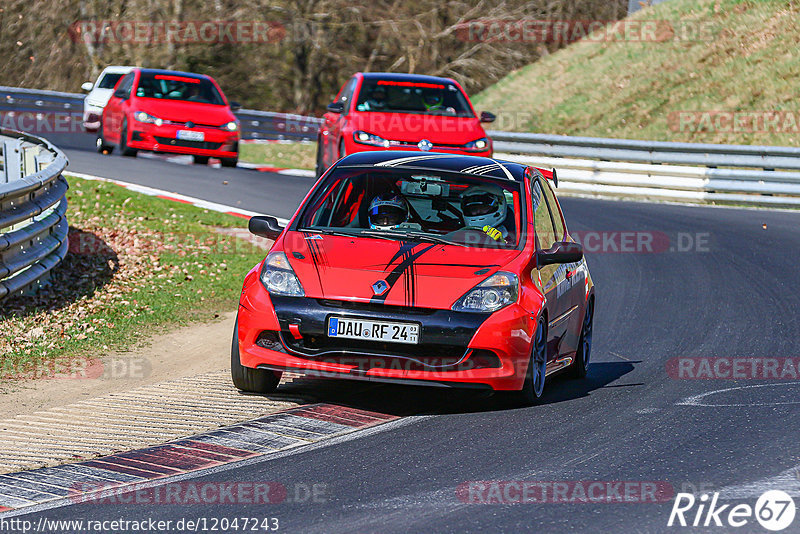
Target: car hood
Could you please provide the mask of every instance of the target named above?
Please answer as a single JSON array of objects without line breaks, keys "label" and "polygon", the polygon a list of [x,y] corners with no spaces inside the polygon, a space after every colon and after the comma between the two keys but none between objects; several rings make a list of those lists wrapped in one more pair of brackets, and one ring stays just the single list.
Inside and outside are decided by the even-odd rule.
[{"label": "car hood", "polygon": [[136,102],[136,111],[143,111],[162,119],[177,122],[193,122],[206,125],[219,126],[236,119],[227,106],[223,106],[191,102],[162,100],[145,98],[139,98]]},{"label": "car hood", "polygon": [[356,112],[351,115],[351,124],[353,131],[362,130],[372,134],[379,135],[385,139],[417,143],[423,139],[427,139],[435,145],[462,145],[476,140],[486,136],[478,118],[453,117],[399,113],[367,112]]},{"label": "car hood", "polygon": [[104,107],[107,103],[113,93],[113,89],[106,89],[98,88],[92,90],[86,97],[86,102],[90,105],[100,107]]},{"label": "car hood", "polygon": [[[354,238],[299,232],[288,232],[284,240],[284,250],[308,297],[350,301],[375,302],[393,305],[440,309],[449,309],[458,298],[520,254],[516,249],[481,249],[450,245],[396,241],[368,238]],[[376,295],[372,285],[384,280],[390,289],[381,295]]]}]

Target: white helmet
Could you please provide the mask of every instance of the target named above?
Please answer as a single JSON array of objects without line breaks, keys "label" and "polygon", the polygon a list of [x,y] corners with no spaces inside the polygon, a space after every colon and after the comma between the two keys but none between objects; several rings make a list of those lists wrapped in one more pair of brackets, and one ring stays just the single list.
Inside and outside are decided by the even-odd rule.
[{"label": "white helmet", "polygon": [[476,185],[468,188],[461,196],[461,207],[465,222],[467,227],[482,228],[487,225],[495,228],[506,220],[507,204],[505,196],[500,187],[488,185]]}]

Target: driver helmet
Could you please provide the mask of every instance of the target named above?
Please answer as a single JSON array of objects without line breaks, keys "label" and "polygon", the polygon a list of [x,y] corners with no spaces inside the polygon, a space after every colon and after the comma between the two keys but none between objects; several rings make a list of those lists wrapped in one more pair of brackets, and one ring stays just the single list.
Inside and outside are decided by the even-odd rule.
[{"label": "driver helmet", "polygon": [[436,109],[442,106],[443,100],[442,95],[437,93],[430,93],[424,96],[423,101],[425,106],[428,110],[432,109]]},{"label": "driver helmet", "polygon": [[407,221],[409,211],[405,199],[398,195],[392,194],[383,194],[375,197],[370,204],[368,214],[369,224],[371,229],[388,230],[396,228]]},{"label": "driver helmet", "polygon": [[506,220],[507,202],[501,187],[489,185],[476,185],[468,188],[461,196],[461,207],[464,219],[467,227],[482,229],[484,226],[497,227]]}]

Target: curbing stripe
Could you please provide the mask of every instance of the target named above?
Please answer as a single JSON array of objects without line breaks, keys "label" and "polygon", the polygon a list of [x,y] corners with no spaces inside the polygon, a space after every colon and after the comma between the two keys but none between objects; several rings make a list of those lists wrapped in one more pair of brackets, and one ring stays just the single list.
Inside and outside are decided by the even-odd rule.
[{"label": "curbing stripe", "polygon": [[98,493],[113,487],[123,490],[126,486],[198,472],[259,457],[267,456],[303,446],[314,446],[317,442],[338,437],[399,419],[399,417],[339,406],[316,404],[294,408],[191,437],[135,451],[121,453],[73,464],[45,468],[0,476],[0,514],[46,503],[73,501],[77,496]]}]

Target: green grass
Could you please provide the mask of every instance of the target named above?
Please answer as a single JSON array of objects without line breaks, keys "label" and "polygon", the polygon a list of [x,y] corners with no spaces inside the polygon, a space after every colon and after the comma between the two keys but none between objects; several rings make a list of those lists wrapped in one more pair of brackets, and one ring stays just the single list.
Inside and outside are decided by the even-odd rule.
[{"label": "green grass", "polygon": [[244,276],[266,253],[245,241],[219,233],[218,228],[244,228],[247,222],[243,219],[182,204],[139,194],[109,183],[89,181],[69,177],[70,189],[68,193],[71,252],[54,273],[52,286],[36,295],[8,300],[0,308],[0,377],[4,380],[22,376],[41,376],[48,365],[104,355],[108,350],[125,349],[155,333],[196,320],[212,320],[224,312],[236,309]]},{"label": "green grass", "polygon": [[302,142],[291,142],[287,143],[240,143],[240,159],[245,162],[259,164],[263,164],[281,168],[309,169],[313,170],[315,166],[316,150],[316,143]]},{"label": "green grass", "polygon": [[632,19],[644,21],[669,21],[673,28],[684,29],[701,28],[710,38],[681,40],[659,31],[666,39],[659,42],[582,40],[513,73],[474,97],[476,108],[490,110],[500,115],[496,128],[530,132],[640,139],[743,144],[797,145],[800,135],[790,124],[781,131],[750,132],[747,123],[739,128],[704,128],[699,121],[681,126],[678,113],[700,111],[753,112],[789,112],[789,118],[799,118],[800,79],[800,6],[797,2],[770,0],[672,0],[638,12]]}]

